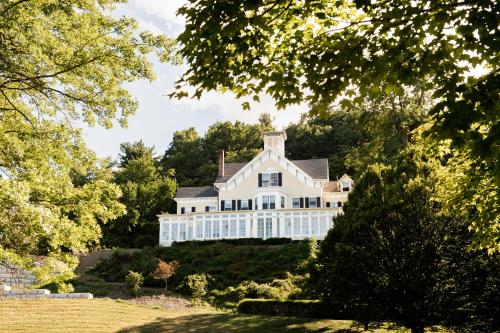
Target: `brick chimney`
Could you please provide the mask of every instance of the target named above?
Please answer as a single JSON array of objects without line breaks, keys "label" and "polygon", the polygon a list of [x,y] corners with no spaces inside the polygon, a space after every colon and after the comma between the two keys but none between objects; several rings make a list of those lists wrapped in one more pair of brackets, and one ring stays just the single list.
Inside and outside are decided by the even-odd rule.
[{"label": "brick chimney", "polygon": [[224,168],[224,150],[219,150],[218,163],[218,177],[224,177],[225,173]]}]

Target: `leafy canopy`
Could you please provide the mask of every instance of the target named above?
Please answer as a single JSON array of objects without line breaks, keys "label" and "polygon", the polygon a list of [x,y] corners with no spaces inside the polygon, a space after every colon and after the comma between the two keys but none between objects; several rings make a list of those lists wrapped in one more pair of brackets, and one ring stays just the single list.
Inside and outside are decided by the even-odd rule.
[{"label": "leafy canopy", "polygon": [[[331,104],[340,101],[344,104],[359,103],[365,97],[394,93],[401,94],[405,87],[419,87],[435,91],[434,124],[432,131],[440,137],[453,139],[455,144],[470,147],[474,155],[494,165],[496,176],[500,181],[500,147],[499,79],[498,66],[500,62],[498,17],[500,10],[500,2],[492,0],[470,1],[466,0],[384,1],[349,0],[325,0],[311,1],[289,0],[192,0],[177,12],[186,17],[186,28],[178,38],[181,44],[181,53],[190,66],[178,83],[173,96],[180,97],[187,96],[183,86],[190,85],[195,87],[194,97],[199,97],[204,91],[229,89],[239,97],[253,97],[256,101],[262,92],[273,96],[278,108],[305,101],[310,103],[313,113],[325,112]],[[485,73],[478,79],[469,78],[469,68],[481,65]]]}]

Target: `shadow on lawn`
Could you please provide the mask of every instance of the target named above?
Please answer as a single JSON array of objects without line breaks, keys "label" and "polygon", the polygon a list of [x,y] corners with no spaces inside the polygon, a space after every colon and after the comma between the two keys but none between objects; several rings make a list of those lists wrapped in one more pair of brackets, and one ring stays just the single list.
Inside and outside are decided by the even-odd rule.
[{"label": "shadow on lawn", "polygon": [[276,332],[297,333],[301,332],[316,333],[328,332],[345,333],[350,333],[359,332],[358,330],[350,328],[350,322],[346,321],[334,328],[331,321],[321,321],[310,319],[251,316],[246,316],[227,314],[219,314],[197,314],[172,318],[158,318],[157,321],[138,326],[130,327],[119,331],[116,333],[132,333],[175,332],[179,333],[183,332],[200,332],[221,333],[231,331],[235,331],[245,333],[272,333]]}]

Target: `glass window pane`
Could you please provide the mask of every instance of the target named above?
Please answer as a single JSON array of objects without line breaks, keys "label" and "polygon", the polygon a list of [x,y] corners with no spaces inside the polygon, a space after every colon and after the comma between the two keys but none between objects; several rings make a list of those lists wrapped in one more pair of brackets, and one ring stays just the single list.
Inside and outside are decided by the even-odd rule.
[{"label": "glass window pane", "polygon": [[278,173],[272,173],[271,176],[271,186],[278,186]]},{"label": "glass window pane", "polygon": [[272,236],[272,218],[266,218],[266,238],[271,238]]},{"label": "glass window pane", "polygon": [[294,232],[293,230],[294,235],[301,235],[300,218],[301,217],[294,217]]},{"label": "glass window pane", "polygon": [[321,235],[325,235],[327,231],[327,226],[326,219],[328,219],[324,216],[321,216],[320,219],[320,233]]},{"label": "glass window pane", "polygon": [[220,236],[220,225],[219,221],[213,221],[213,238],[219,238]]},{"label": "glass window pane", "polygon": [[239,237],[246,237],[246,221],[241,219],[240,221],[239,219]]},{"label": "glass window pane", "polygon": [[257,237],[260,238],[264,238],[264,220],[263,218],[259,218],[257,221]]},{"label": "glass window pane", "polygon": [[172,240],[176,241],[177,239],[178,241],[178,223],[173,223],[172,226]]},{"label": "glass window pane", "polygon": [[231,220],[229,225],[230,229],[230,237],[234,237],[238,236],[236,234],[237,220]]},{"label": "glass window pane", "polygon": [[292,201],[292,207],[295,208],[300,208],[300,198],[293,198]]},{"label": "glass window pane", "polygon": [[289,217],[285,218],[285,222],[284,235],[286,236],[290,236],[291,234],[292,224],[291,219],[292,218]]},{"label": "glass window pane", "polygon": [[317,235],[319,231],[318,218],[319,217],[312,217],[311,220],[311,234],[313,235]]},{"label": "glass window pane", "polygon": [[205,221],[205,238],[207,239],[211,239],[212,237],[212,223],[209,219],[208,221]]},{"label": "glass window pane", "polygon": [[224,237],[228,237],[229,235],[229,222],[228,220],[224,220],[222,223],[222,235],[223,239]]},{"label": "glass window pane", "polygon": [[309,218],[307,217],[303,217],[302,222],[302,235],[306,236],[309,235]]},{"label": "glass window pane", "polygon": [[183,223],[181,224],[180,225],[180,231],[179,240],[186,240],[186,225],[187,224]]}]

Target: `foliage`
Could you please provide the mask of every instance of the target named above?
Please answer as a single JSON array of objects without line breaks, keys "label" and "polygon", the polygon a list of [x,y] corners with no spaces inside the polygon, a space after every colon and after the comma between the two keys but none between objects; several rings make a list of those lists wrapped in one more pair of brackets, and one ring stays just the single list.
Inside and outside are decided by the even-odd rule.
[{"label": "foliage", "polygon": [[332,316],[330,312],[333,309],[328,309],[327,305],[317,300],[283,300],[261,299],[243,299],[238,305],[237,309],[239,313],[251,315],[260,315],[273,316],[290,317],[313,318],[331,318]]},{"label": "foliage", "polygon": [[144,281],[144,279],[141,273],[132,271],[129,271],[126,277],[125,281],[129,290],[130,291],[132,295],[137,296]]},{"label": "foliage", "polygon": [[161,162],[164,174],[174,168],[176,179],[180,186],[191,186],[212,185],[217,175],[218,165],[218,150],[225,150],[226,162],[243,162],[251,160],[262,149],[262,133],[273,129],[269,115],[263,114],[258,124],[253,125],[237,121],[233,123],[229,122],[217,122],[209,127],[204,137],[200,137],[193,127],[182,131],[176,131],[170,144],[163,157]]},{"label": "foliage", "polygon": [[175,261],[170,262],[166,262],[160,259],[158,259],[158,263],[156,269],[152,274],[153,278],[155,279],[164,280],[165,284],[165,289],[167,289],[168,284],[167,286],[168,280],[169,278],[174,275],[179,265],[179,262]]},{"label": "foliage", "polygon": [[210,276],[206,274],[194,274],[187,276],[185,283],[187,286],[189,290],[192,297],[196,300],[200,300],[206,296],[207,292],[208,281],[210,278]]},{"label": "foliage", "polygon": [[114,172],[114,183],[119,186],[123,194],[120,200],[126,207],[127,211],[125,215],[103,226],[104,234],[103,244],[110,246],[132,247],[131,246],[141,247],[145,245],[154,246],[157,242],[157,237],[159,229],[157,214],[174,210],[173,198],[176,190],[176,182],[173,176],[173,172],[169,172],[164,176],[160,173],[159,160],[153,156],[153,148],[146,147],[142,141],[132,143],[125,143],[120,146],[119,169]]},{"label": "foliage", "polygon": [[306,273],[303,263],[309,260],[311,249],[311,243],[307,241],[300,241],[282,245],[235,245],[224,243],[218,243],[200,246],[200,242],[187,242],[182,246],[177,246],[166,248],[146,248],[134,254],[115,252],[109,260],[104,260],[97,264],[93,273],[108,281],[122,281],[128,270],[140,271],[145,278],[145,286],[160,286],[157,281],[152,278],[151,274],[156,269],[157,263],[156,257],[168,262],[175,260],[182,263],[178,268],[175,275],[170,279],[170,286],[182,292],[188,292],[183,282],[186,277],[193,274],[206,274],[211,276],[209,283],[209,290],[217,289],[222,290],[232,286],[236,286],[245,281],[252,280],[258,283],[268,283],[276,279],[286,278],[287,271],[295,275],[300,275]]},{"label": "foliage", "polygon": [[[107,161],[100,161],[84,146],[80,131],[73,128],[77,121],[109,127],[115,119],[125,126],[127,116],[134,113],[138,104],[122,85],[137,79],[153,79],[152,65],[146,57],[154,51],[162,61],[168,61],[174,44],[172,40],[146,32],[138,32],[136,20],[110,15],[113,9],[121,0],[90,0],[55,2],[50,0],[30,1],[9,0],[0,2],[0,148],[0,250],[2,256],[16,256],[23,259],[24,268],[36,268],[35,261],[29,254],[49,256],[41,264],[57,262],[57,271],[68,277],[77,262],[72,254],[85,251],[97,245],[101,234],[100,225],[123,214],[125,208],[117,201],[121,189],[110,183],[111,175]],[[50,283],[52,278],[49,267],[36,269],[44,279],[40,283]]]},{"label": "foliage", "polygon": [[211,303],[218,307],[231,309],[236,307],[240,301],[246,298],[255,298],[280,300],[295,299],[304,296],[301,287],[306,279],[306,276],[297,275],[293,275],[289,273],[285,273],[285,277],[282,279],[274,279],[268,283],[262,283],[260,284],[253,281],[244,281],[236,286],[231,286],[222,290],[212,290],[209,295],[209,299]]},{"label": "foliage", "polygon": [[[439,204],[432,200],[436,187],[436,174],[433,164],[420,159],[420,155],[410,149],[403,153],[393,166],[371,166],[358,182],[343,210],[345,214],[336,219],[334,227],[321,244],[317,270],[312,272],[312,281],[321,298],[338,309],[342,306],[347,312],[355,315],[354,319],[364,323],[388,320],[420,332],[428,325],[445,322],[461,327],[483,323],[482,330],[489,325],[495,326],[493,314],[497,307],[498,281],[497,271],[500,267],[498,257],[488,257],[485,252],[470,252],[471,238],[466,226],[468,222],[444,213]],[[478,295],[482,295],[492,303],[492,307],[486,310]]]},{"label": "foliage", "polygon": [[[464,1],[459,0],[441,1],[426,0],[417,2],[408,0],[388,1],[342,0],[336,1],[262,0],[252,1],[192,0],[177,12],[186,18],[185,30],[178,38],[181,45],[180,53],[190,66],[176,85],[175,97],[186,97],[185,86],[194,87],[194,98],[209,90],[228,90],[245,99],[251,98],[257,101],[262,93],[272,95],[278,108],[303,102],[309,102],[313,114],[327,113],[336,105],[347,107],[360,105],[367,99],[374,100],[384,96],[403,96],[406,90],[433,92],[433,104],[430,112],[432,123],[427,132],[436,140],[452,139],[451,150],[468,155],[477,167],[486,168],[494,181],[485,186],[498,186],[500,182],[500,108],[499,42],[498,14],[500,10],[498,0]],[[479,216],[473,228],[477,230],[480,246],[495,250],[498,246],[496,222],[491,224],[487,216]],[[465,188],[457,193],[465,203],[470,195]],[[494,203],[484,201],[484,211],[495,211]],[[249,100],[242,104],[248,109]],[[467,177],[474,178],[474,173]]]}]

